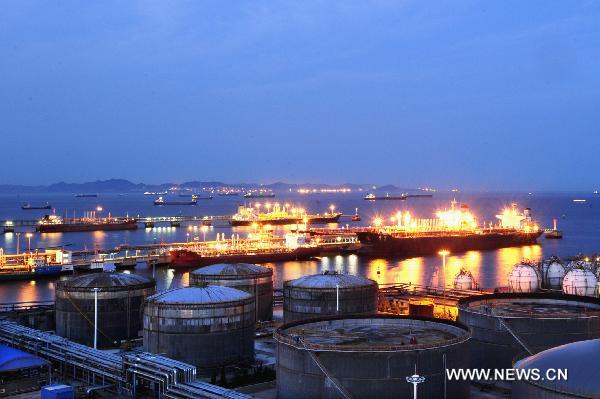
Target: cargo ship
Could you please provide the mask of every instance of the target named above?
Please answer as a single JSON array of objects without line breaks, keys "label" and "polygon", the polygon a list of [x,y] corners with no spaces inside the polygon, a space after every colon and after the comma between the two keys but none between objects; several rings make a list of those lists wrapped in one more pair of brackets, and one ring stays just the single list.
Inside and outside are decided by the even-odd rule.
[{"label": "cargo ship", "polygon": [[36,206],[32,205],[29,203],[22,204],[21,209],[24,210],[47,210],[51,209],[51,206],[47,201],[45,205],[40,205]]},{"label": "cargo ship", "polygon": [[193,195],[190,201],[169,201],[165,199],[161,196],[154,200],[154,205],[160,206],[167,205],[197,205],[197,196]]},{"label": "cargo ship", "polygon": [[171,265],[175,267],[200,267],[218,263],[262,263],[286,261],[309,259],[320,254],[320,249],[317,245],[307,244],[303,235],[288,233],[285,238],[278,238],[263,233],[247,239],[241,239],[233,237],[229,239],[222,239],[210,242],[202,242],[170,249]]},{"label": "cargo ship", "polygon": [[57,215],[46,215],[37,223],[36,230],[42,233],[67,232],[105,231],[122,230],[133,230],[138,228],[137,219],[127,217],[103,218],[89,217],[79,218],[63,218]]},{"label": "cargo ship", "polygon": [[389,200],[405,200],[409,198],[431,198],[433,194],[409,194],[403,193],[399,195],[391,195],[387,194],[384,196],[377,196],[372,193],[368,193],[363,199],[368,201]]},{"label": "cargo ship", "polygon": [[[438,211],[434,219],[413,219],[409,212],[399,213],[392,218],[397,224],[385,227],[381,218],[374,219],[373,226],[365,228],[349,229],[355,232],[362,246],[359,253],[366,255],[404,258],[417,256],[434,255],[441,250],[447,250],[453,252],[462,252],[472,250],[488,250],[500,248],[536,244],[542,232],[538,225],[532,220],[529,207],[521,213],[514,208],[504,210],[503,214],[497,215],[501,223],[478,226],[477,221],[465,205],[458,207],[454,201],[450,209]],[[332,229],[327,230],[311,230],[312,235],[333,234]]]},{"label": "cargo ship", "polygon": [[233,215],[230,221],[231,226],[277,225],[310,224],[320,224],[337,223],[342,215],[342,213],[333,213],[335,212],[320,214],[306,214],[305,210],[301,208],[291,208],[287,206],[282,206],[276,203],[271,212],[269,203],[265,205],[269,211],[266,213],[259,213],[260,204],[256,204],[255,207],[240,206],[237,213]]},{"label": "cargo ship", "polygon": [[98,196],[97,194],[91,194],[79,193],[81,194],[76,194],[75,197],[80,198],[88,198],[86,197],[94,198]]},{"label": "cargo ship", "polygon": [[44,252],[36,252],[9,255],[5,255],[1,247],[0,250],[0,281],[29,280],[57,277],[63,274],[73,272],[73,267],[71,263],[71,253],[66,251],[58,250],[48,250]]}]

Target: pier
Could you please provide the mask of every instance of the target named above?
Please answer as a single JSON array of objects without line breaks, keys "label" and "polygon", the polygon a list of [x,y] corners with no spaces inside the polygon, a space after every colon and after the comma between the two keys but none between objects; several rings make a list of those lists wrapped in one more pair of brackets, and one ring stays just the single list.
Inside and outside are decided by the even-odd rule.
[{"label": "pier", "polygon": [[[137,223],[142,225],[146,228],[151,228],[157,225],[167,225],[171,227],[179,227],[183,224],[210,226],[215,222],[219,222],[223,225],[229,226],[229,222],[233,219],[233,215],[205,215],[193,216],[189,215],[161,216],[138,216],[132,217]],[[5,233],[14,233],[16,228],[36,228],[39,224],[41,219],[8,219],[4,220],[0,220],[0,228]],[[353,214],[344,215],[343,214],[339,217],[350,222],[357,215]],[[125,217],[110,217],[111,220],[118,221],[128,219]]]}]

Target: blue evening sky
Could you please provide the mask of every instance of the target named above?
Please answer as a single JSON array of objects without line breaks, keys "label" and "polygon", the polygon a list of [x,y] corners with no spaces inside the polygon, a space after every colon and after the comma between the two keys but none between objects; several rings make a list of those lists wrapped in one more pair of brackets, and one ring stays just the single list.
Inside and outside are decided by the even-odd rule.
[{"label": "blue evening sky", "polygon": [[600,2],[596,1],[212,1],[42,1],[8,0],[0,2],[0,133],[2,148],[0,183],[36,184],[63,181],[77,182],[116,177],[151,183],[197,179],[266,182],[365,182],[477,189],[600,189]]}]

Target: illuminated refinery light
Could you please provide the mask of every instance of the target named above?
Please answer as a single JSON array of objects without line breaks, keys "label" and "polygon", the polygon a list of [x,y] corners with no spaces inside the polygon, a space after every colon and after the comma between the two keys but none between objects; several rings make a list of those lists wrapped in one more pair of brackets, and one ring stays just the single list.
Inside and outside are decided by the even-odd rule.
[{"label": "illuminated refinery light", "polygon": [[382,226],[383,222],[383,219],[381,217],[377,217],[373,219],[373,222],[374,226],[378,227]]}]

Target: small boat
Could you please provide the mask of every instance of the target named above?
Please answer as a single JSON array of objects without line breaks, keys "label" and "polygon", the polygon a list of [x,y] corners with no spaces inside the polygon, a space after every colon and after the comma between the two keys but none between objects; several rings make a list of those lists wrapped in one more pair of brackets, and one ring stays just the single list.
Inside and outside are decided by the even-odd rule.
[{"label": "small boat", "polygon": [[75,197],[80,198],[88,198],[86,197],[94,198],[98,196],[98,194],[91,194],[79,193],[81,194],[76,194]]},{"label": "small boat", "polygon": [[45,205],[40,205],[36,206],[32,205],[29,203],[22,204],[21,209],[24,210],[46,210],[51,209],[51,206],[47,201]]},{"label": "small boat", "polygon": [[158,198],[154,200],[154,205],[160,206],[167,205],[197,205],[197,198],[193,197],[192,197],[191,201],[168,201],[163,198],[165,197],[159,196]]},{"label": "small boat", "polygon": [[167,195],[167,191],[161,192],[151,192],[147,191],[142,194],[147,195]]},{"label": "small boat", "polygon": [[588,201],[585,199],[573,199],[573,202],[578,203],[584,203]]}]

